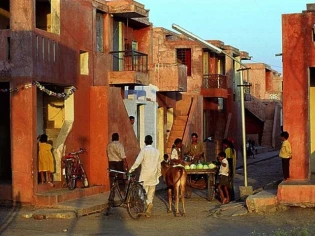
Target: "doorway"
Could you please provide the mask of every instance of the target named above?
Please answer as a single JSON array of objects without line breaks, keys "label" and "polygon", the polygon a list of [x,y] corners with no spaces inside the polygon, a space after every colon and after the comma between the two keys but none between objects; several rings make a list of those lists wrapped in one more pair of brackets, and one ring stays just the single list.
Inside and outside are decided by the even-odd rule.
[{"label": "doorway", "polygon": [[0,121],[0,182],[7,182],[11,183],[12,179],[11,160],[11,147],[10,124],[10,95],[9,91],[10,85],[7,81],[7,83],[0,83],[0,108],[1,112]]}]

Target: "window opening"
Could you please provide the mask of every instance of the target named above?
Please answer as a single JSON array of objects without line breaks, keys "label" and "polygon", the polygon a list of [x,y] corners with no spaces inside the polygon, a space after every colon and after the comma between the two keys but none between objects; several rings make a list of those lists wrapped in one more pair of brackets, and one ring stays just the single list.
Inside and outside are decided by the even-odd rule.
[{"label": "window opening", "polygon": [[183,49],[176,49],[176,51],[177,63],[186,65],[187,67],[187,75],[190,76],[191,76],[191,49],[189,48],[185,48]]},{"label": "window opening", "polygon": [[80,51],[80,74],[83,75],[89,75],[89,71],[88,62],[89,55],[88,52],[82,51]]}]

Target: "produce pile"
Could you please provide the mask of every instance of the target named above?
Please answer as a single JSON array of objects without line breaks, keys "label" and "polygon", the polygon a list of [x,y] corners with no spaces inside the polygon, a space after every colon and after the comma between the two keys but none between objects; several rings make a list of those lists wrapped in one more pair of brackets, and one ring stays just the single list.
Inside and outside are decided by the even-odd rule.
[{"label": "produce pile", "polygon": [[185,167],[186,171],[188,169],[214,169],[218,166],[214,163],[201,163],[197,164],[189,164],[191,165],[186,164]]}]

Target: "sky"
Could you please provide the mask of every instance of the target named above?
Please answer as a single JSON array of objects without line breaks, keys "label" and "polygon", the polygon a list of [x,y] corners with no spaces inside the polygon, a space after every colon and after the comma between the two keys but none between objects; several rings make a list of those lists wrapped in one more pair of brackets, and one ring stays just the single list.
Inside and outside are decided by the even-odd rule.
[{"label": "sky", "polygon": [[162,27],[178,33],[176,30],[172,29],[172,24],[176,24],[188,31],[205,40],[219,40],[242,51],[247,51],[253,60],[245,62],[255,63],[257,62],[267,64],[273,69],[282,73],[282,57],[274,55],[282,52],[282,26],[281,20],[282,14],[300,13],[306,9],[306,4],[313,3],[305,0],[204,0],[196,0],[192,1],[184,0],[136,0],[140,3],[145,5],[145,9],[149,9],[149,19],[152,23],[154,27]]}]

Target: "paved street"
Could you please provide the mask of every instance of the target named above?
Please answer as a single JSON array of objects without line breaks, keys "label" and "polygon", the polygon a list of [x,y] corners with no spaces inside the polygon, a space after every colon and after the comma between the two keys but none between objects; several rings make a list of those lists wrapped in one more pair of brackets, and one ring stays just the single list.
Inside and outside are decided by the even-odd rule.
[{"label": "paved street", "polygon": [[[206,190],[194,190],[191,198],[185,199],[186,203],[186,217],[176,217],[172,214],[167,214],[166,192],[163,185],[159,185],[154,203],[153,214],[151,218],[147,218],[143,217],[138,220],[131,220],[125,208],[114,208],[110,216],[105,216],[103,212],[81,217],[78,219],[56,219],[36,220],[32,218],[28,219],[21,218],[20,213],[26,210],[25,208],[3,208],[0,212],[0,235],[59,235],[191,235],[195,234],[202,235],[274,235],[282,230],[289,231],[306,231],[303,227],[305,226],[310,234],[307,235],[314,235],[315,229],[314,227],[315,217],[314,209],[292,208],[286,211],[272,212],[263,214],[247,213],[236,216],[231,216],[230,214],[212,215],[210,212],[222,206],[217,200],[210,202],[205,199],[206,195]],[[262,155],[254,160],[248,160],[248,183],[256,189],[274,181],[281,179],[281,162],[278,157],[264,159]],[[235,186],[243,185],[243,169],[238,169],[236,177]],[[268,156],[274,156],[272,152]],[[286,234],[289,235],[298,235],[296,234]],[[241,205],[245,203],[240,202]]]}]

